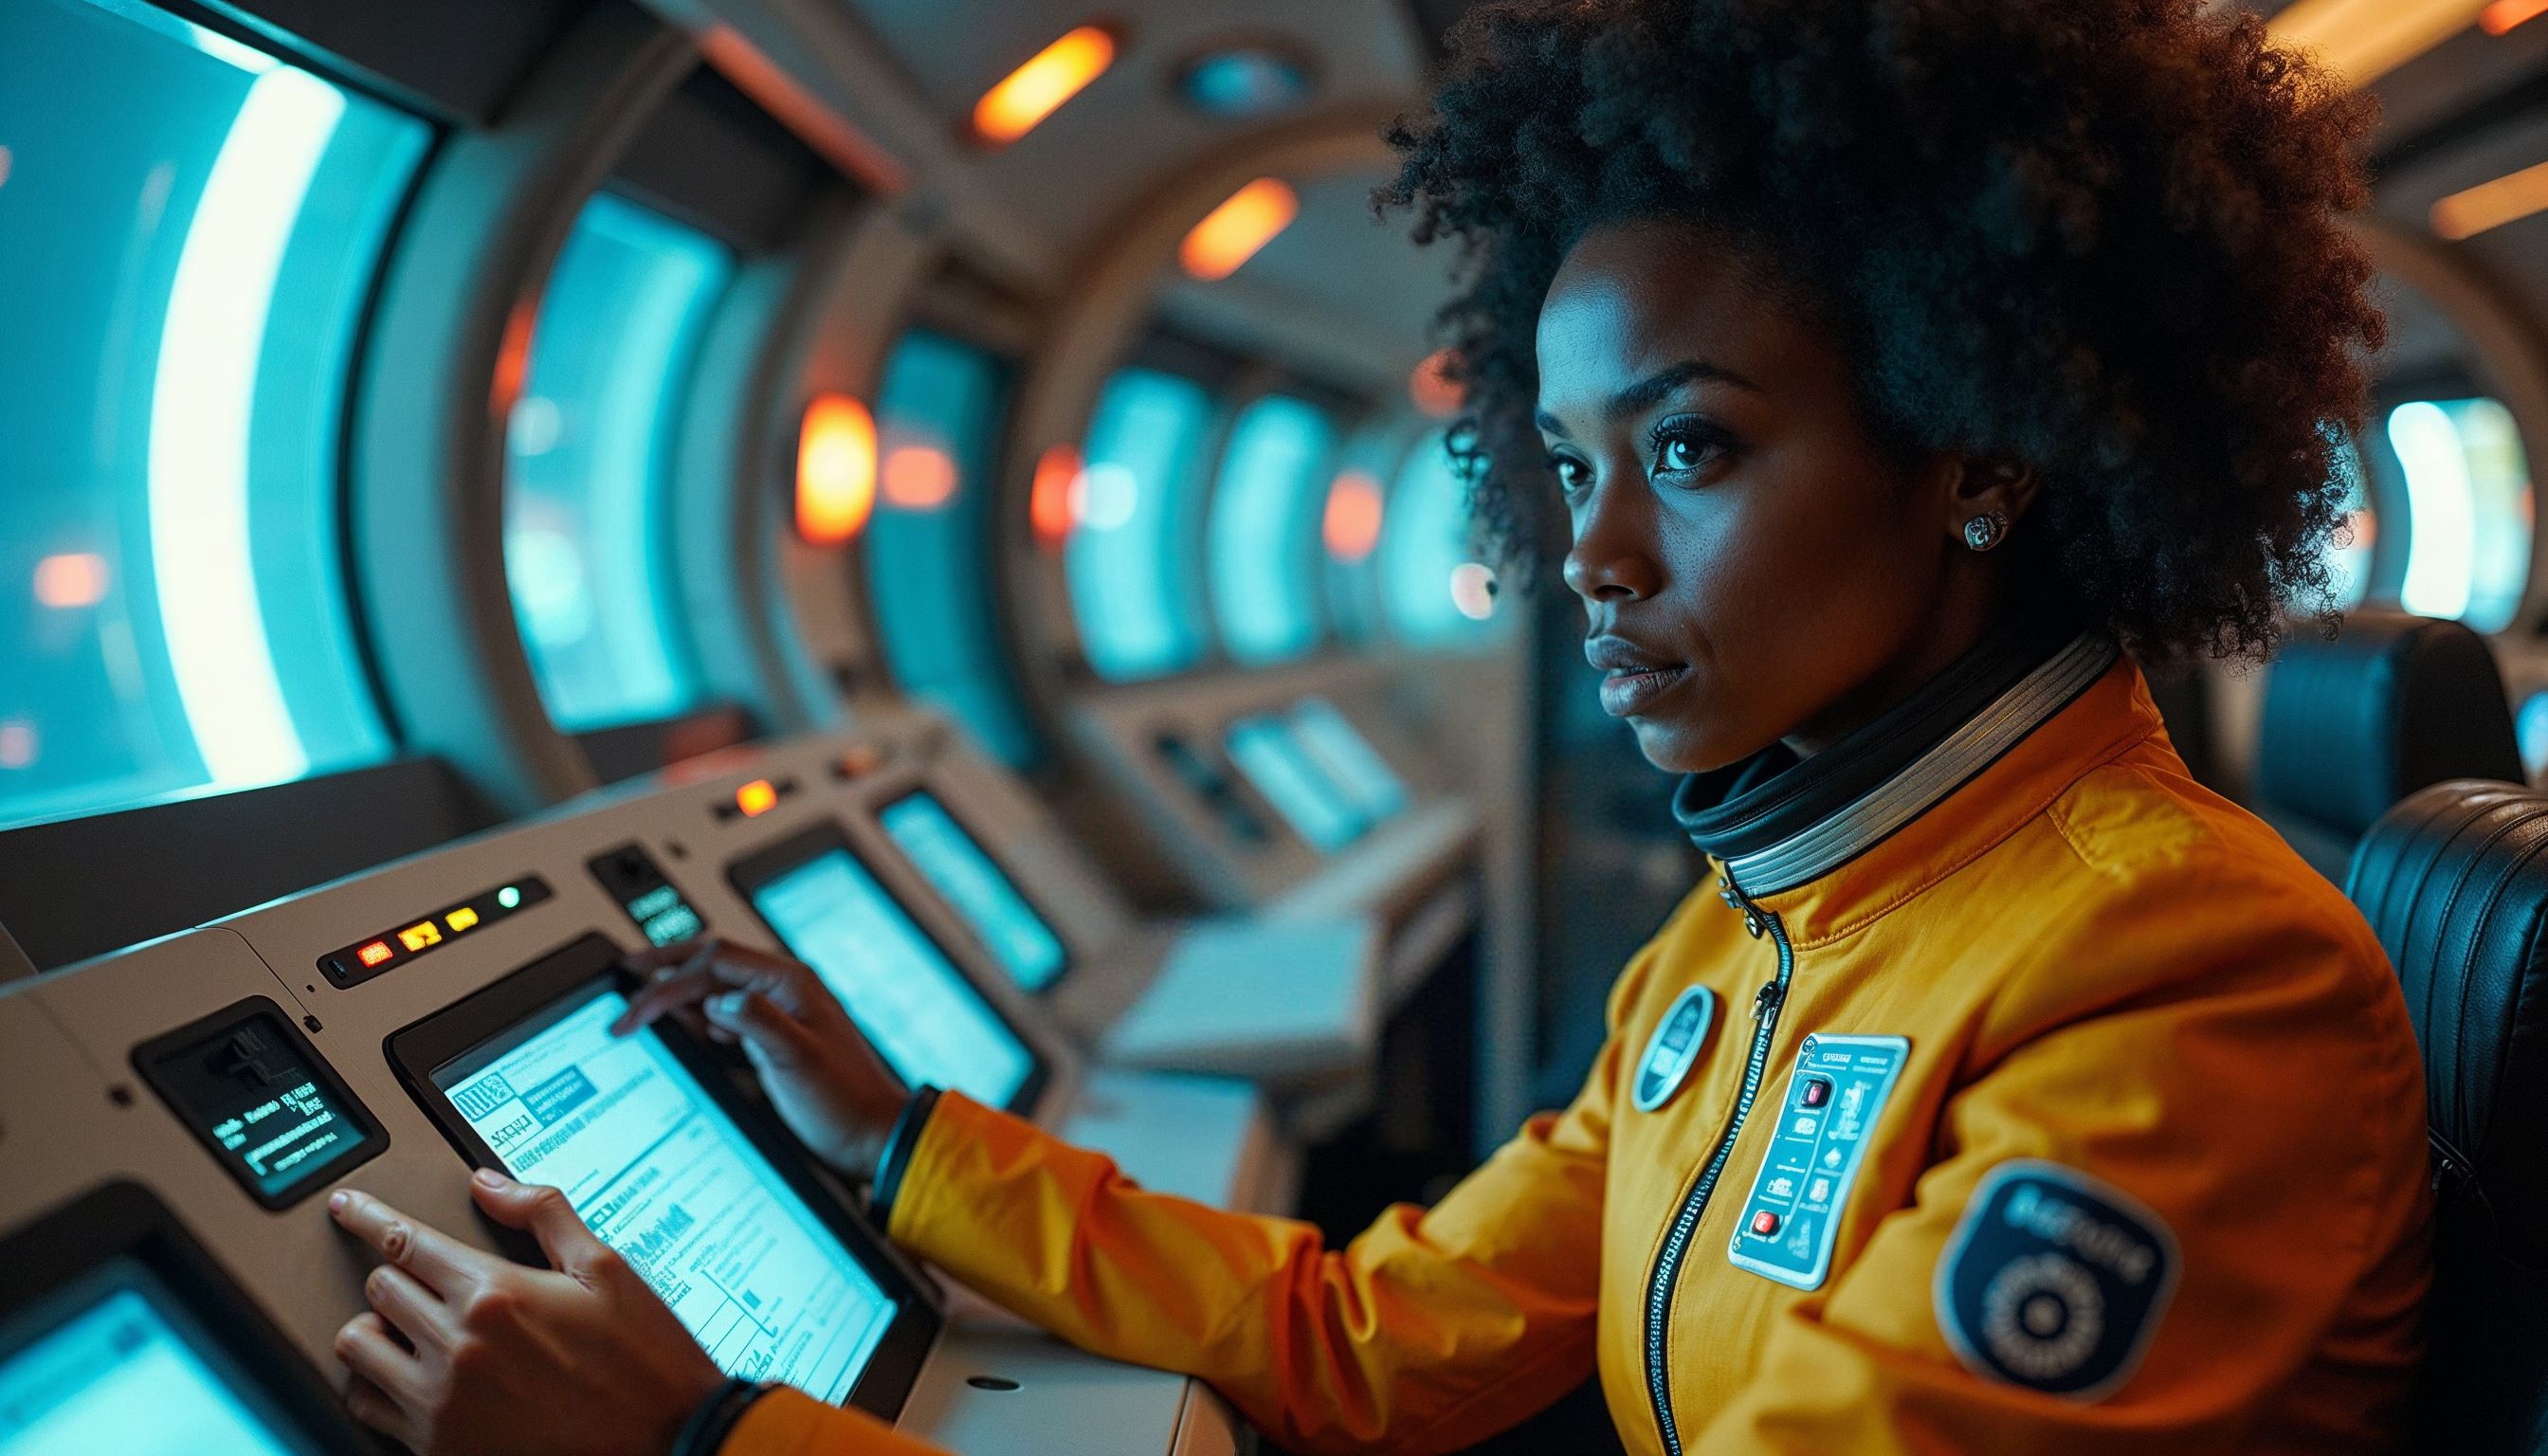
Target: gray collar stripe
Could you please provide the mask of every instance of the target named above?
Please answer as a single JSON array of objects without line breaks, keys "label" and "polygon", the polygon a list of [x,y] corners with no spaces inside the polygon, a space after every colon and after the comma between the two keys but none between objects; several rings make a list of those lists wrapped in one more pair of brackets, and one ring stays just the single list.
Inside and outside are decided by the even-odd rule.
[{"label": "gray collar stripe", "polygon": [[1855,803],[1783,841],[1726,863],[1731,877],[1747,896],[1774,894],[1810,881],[1852,860],[1912,821],[1982,771],[2101,677],[2118,657],[2118,647],[2104,634],[2090,633],[2077,638],[1905,769]]}]

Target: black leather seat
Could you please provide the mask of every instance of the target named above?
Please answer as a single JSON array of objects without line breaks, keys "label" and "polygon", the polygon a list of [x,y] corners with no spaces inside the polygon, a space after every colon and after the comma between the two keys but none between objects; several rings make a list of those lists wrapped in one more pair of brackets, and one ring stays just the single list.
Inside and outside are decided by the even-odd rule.
[{"label": "black leather seat", "polygon": [[2398,970],[2423,1053],[2437,1193],[2436,1279],[2426,1322],[2428,1348],[2414,1426],[2420,1450],[2464,1456],[2548,1452],[2548,795],[2511,783],[2463,780],[2426,787],[2399,803],[2366,834],[2352,864],[2346,891],[2367,917]]},{"label": "black leather seat", "polygon": [[2510,710],[2491,649],[2483,636],[2458,623],[2366,609],[2349,615],[2333,641],[2302,631],[2288,643],[2270,668],[2249,793],[2254,807],[2320,871],[2339,881],[2361,835],[2393,805],[2417,788],[2451,778],[2524,779]]}]

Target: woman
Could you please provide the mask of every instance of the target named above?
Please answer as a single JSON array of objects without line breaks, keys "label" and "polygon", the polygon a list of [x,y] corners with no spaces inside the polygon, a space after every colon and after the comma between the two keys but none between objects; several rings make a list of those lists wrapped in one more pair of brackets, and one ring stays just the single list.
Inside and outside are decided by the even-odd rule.
[{"label": "woman", "polygon": [[[2421,1075],[2398,989],[2360,918],[2259,823],[2188,779],[2129,656],[2267,649],[2287,602],[2313,600],[2341,493],[2336,441],[2359,422],[2359,354],[2382,330],[2332,214],[2360,203],[2363,105],[2264,46],[2259,23],[2183,0],[1524,0],[1474,16],[1429,120],[1407,129],[1396,199],[1468,248],[1473,272],[1447,318],[1469,403],[1458,436],[1485,519],[1516,549],[1566,530],[1563,580],[1584,601],[1602,702],[1682,783],[1676,809],[1716,869],[1618,980],[1603,1052],[1572,1107],[1539,1117],[1433,1210],[1395,1209],[1342,1251],[1298,1224],[1221,1214],[1132,1188],[1105,1161],[952,1093],[905,1098],[802,967],[730,947],[701,951],[639,999],[636,1020],[695,1006],[742,1043],[808,1143],[849,1170],[877,1169],[879,1219],[908,1249],[1089,1349],[1205,1377],[1283,1446],[1303,1450],[1444,1451],[1509,1426],[1595,1371],[1632,1452],[2381,1451],[2399,1436],[2425,1275]],[[727,1387],[552,1198],[489,1184],[490,1212],[541,1226],[566,1276],[473,1262],[447,1295],[400,1274],[344,1341],[368,1417],[433,1451],[473,1424],[529,1451],[537,1418],[491,1382],[542,1395],[570,1449],[901,1452],[908,1441],[797,1395]],[[339,1217],[383,1242],[448,1249],[356,1194]]]}]

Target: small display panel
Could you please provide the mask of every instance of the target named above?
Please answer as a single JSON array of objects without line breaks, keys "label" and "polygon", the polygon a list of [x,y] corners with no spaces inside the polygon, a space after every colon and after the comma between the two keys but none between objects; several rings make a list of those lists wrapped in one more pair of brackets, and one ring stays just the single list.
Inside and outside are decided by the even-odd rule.
[{"label": "small display panel", "polygon": [[643,847],[632,843],[593,858],[588,864],[597,881],[609,892],[652,946],[661,947],[695,938],[705,931],[705,923]]},{"label": "small display panel", "polygon": [[837,829],[826,825],[742,863],[732,871],[735,883],[790,953],[816,969],[883,1059],[907,1085],[954,1089],[989,1106],[1020,1111],[1030,1107],[1046,1073],[1039,1055],[851,851]]},{"label": "small display panel", "polygon": [[1183,738],[1173,733],[1163,733],[1154,740],[1154,749],[1173,774],[1206,804],[1232,838],[1250,846],[1263,845],[1271,838],[1264,821],[1244,803],[1224,772]]},{"label": "small display panel", "polygon": [[322,956],[317,967],[337,987],[347,987],[383,974],[459,938],[552,898],[552,889],[541,876],[527,875]]},{"label": "small display panel", "polygon": [[135,1048],[132,1059],[137,1072],[249,1195],[269,1210],[282,1208],[383,1149],[389,1139],[274,1002],[252,998]]},{"label": "small display panel", "polygon": [[562,1190],[582,1219],[649,1282],[722,1369],[734,1377],[787,1384],[828,1402],[898,1403],[933,1331],[904,1317],[926,1305],[873,1238],[792,1164],[796,1155],[718,1087],[718,1072],[670,1026],[617,1037],[610,1028],[628,1005],[614,948],[592,937],[391,1039],[392,1060],[472,1159]]},{"label": "small display panel", "polygon": [[1366,821],[1374,825],[1392,818],[1406,808],[1406,786],[1391,766],[1334,705],[1323,697],[1310,696],[1295,704],[1288,721],[1302,748],[1351,799]]},{"label": "small display panel", "polygon": [[0,1239],[0,1456],[312,1456],[369,1449],[318,1376],[154,1195],[135,1183],[111,1181]]},{"label": "small display panel", "polygon": [[887,805],[877,814],[880,825],[938,892],[960,912],[1017,985],[1031,993],[1050,987],[1066,969],[1067,955],[1063,943],[972,835],[930,793],[919,789]]},{"label": "small display panel", "polygon": [[1244,775],[1304,841],[1322,854],[1332,854],[1352,843],[1369,826],[1339,786],[1331,781],[1293,735],[1288,724],[1278,717],[1258,716],[1236,720],[1228,728],[1227,745],[1231,758]]},{"label": "small display panel", "polygon": [[318,1449],[290,1436],[257,1410],[215,1366],[203,1346],[182,1334],[169,1301],[143,1269],[120,1260],[64,1292],[57,1314],[20,1338],[0,1338],[0,1456],[88,1456],[111,1451],[123,1456],[289,1456]]}]

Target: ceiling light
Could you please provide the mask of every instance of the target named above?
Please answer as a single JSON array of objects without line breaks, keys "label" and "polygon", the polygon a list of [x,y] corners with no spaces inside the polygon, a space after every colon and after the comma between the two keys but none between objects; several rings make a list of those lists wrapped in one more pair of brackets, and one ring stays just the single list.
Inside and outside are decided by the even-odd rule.
[{"label": "ceiling light", "polygon": [[987,146],[1003,146],[1026,135],[1107,70],[1117,55],[1117,38],[1102,26],[1083,25],[1058,38],[986,92],[973,110],[972,128],[975,137]]},{"label": "ceiling light", "polygon": [[863,403],[845,395],[822,395],[808,403],[800,428],[796,494],[796,523],[799,536],[810,545],[837,546],[852,540],[866,522],[874,504],[876,489],[876,430],[871,414]]},{"label": "ceiling light", "polygon": [[2548,0],[2493,0],[2480,15],[2479,25],[2489,36],[2502,36],[2523,24],[2548,13]]},{"label": "ceiling light", "polygon": [[1210,116],[1235,119],[1258,118],[1288,109],[1304,101],[1313,87],[1309,65],[1292,55],[1261,44],[1226,46],[1204,53],[1186,65],[1176,80],[1177,94],[1191,107]]},{"label": "ceiling light", "polygon": [[2443,239],[2458,240],[2548,210],[2548,163],[2541,163],[2443,198],[2431,206],[2430,219],[2431,229]]},{"label": "ceiling light", "polygon": [[2478,21],[2489,0],[2298,0],[2271,20],[2269,30],[2277,45],[2308,53],[2335,70],[2350,87],[2364,87]]},{"label": "ceiling light", "polygon": [[1210,282],[1228,277],[1292,223],[1300,208],[1296,192],[1283,181],[1271,177],[1252,180],[1217,207],[1190,230],[1180,248],[1180,261],[1188,275]]}]

